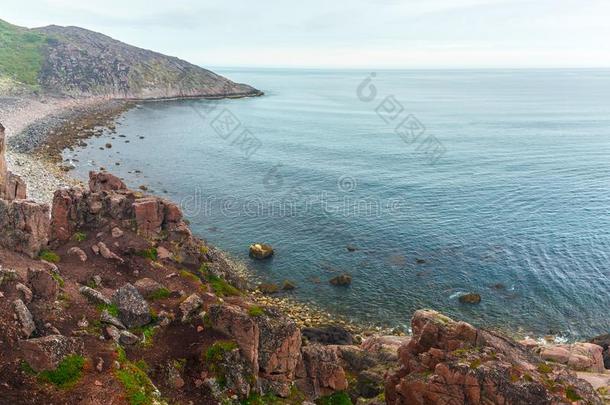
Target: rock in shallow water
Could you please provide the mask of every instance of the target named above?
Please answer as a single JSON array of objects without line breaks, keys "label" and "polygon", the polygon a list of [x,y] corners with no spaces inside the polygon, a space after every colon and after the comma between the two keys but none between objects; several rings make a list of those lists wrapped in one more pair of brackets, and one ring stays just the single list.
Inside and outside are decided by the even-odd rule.
[{"label": "rock in shallow water", "polygon": [[260,260],[266,259],[270,257],[274,254],[274,250],[271,245],[258,243],[256,243],[251,245],[249,249],[249,253],[250,257]]}]

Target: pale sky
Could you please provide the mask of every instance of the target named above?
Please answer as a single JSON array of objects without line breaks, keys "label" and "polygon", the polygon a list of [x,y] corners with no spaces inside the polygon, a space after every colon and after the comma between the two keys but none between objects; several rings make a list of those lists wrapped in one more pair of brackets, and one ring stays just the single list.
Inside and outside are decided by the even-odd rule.
[{"label": "pale sky", "polygon": [[79,26],[104,33],[125,42],[182,58],[203,66],[383,68],[577,67],[610,67],[610,0],[300,0],[110,0],[98,1],[76,0],[2,0],[0,18],[15,24],[30,27],[52,24]]}]

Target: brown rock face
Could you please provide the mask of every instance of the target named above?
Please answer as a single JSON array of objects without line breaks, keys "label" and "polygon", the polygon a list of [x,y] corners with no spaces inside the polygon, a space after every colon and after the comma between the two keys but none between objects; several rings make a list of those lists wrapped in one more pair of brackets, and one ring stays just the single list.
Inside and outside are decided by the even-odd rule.
[{"label": "brown rock face", "polygon": [[54,301],[57,296],[59,288],[58,284],[48,271],[44,270],[30,268],[28,271],[28,279],[35,297],[38,298]]},{"label": "brown rock face", "polygon": [[26,185],[20,177],[8,171],[5,155],[6,151],[6,142],[4,128],[0,123],[0,199],[8,200],[11,201],[17,199],[27,199]]},{"label": "brown rock face", "polygon": [[[126,229],[136,226],[137,230],[141,235],[154,238],[162,234],[168,241],[182,244],[191,242],[193,238],[178,206],[168,201],[155,197],[142,198],[139,194],[127,189],[124,183],[113,175],[106,173],[95,173],[91,172],[89,182],[90,190],[86,191],[78,188],[59,190],[55,193],[53,202],[51,226],[52,240],[60,242],[69,240],[78,229],[88,227],[100,228],[108,225],[112,228],[116,227]],[[192,261],[190,256],[197,256],[199,252],[195,249],[191,252],[181,252],[182,258],[187,264]]]},{"label": "brown rock face", "polygon": [[337,346],[310,345],[302,348],[302,360],[298,366],[296,386],[310,398],[318,398],[339,391],[345,390],[348,386],[345,372],[340,363],[339,350]]},{"label": "brown rock face", "polygon": [[300,357],[301,341],[300,331],[294,322],[284,316],[280,312],[265,308],[263,316],[251,316],[243,308],[228,304],[211,306],[209,312],[210,320],[214,328],[232,338],[239,346],[241,355],[254,372],[264,392],[271,392],[280,396],[288,396],[293,382]]},{"label": "brown rock face", "polygon": [[0,245],[4,247],[33,257],[37,256],[40,251],[48,245],[50,229],[49,220],[49,207],[45,204],[39,204],[25,200],[18,200],[12,201],[0,200],[0,230]]},{"label": "brown rock face", "polygon": [[62,359],[68,355],[78,353],[82,351],[82,342],[75,338],[70,338],[60,335],[51,335],[40,338],[24,340],[19,342],[19,348],[22,352],[24,360],[37,372],[55,369]]},{"label": "brown rock face", "polygon": [[124,182],[112,174],[100,172],[101,173],[91,172],[89,174],[89,187],[92,192],[109,191],[126,190],[127,188]]},{"label": "brown rock face", "polygon": [[412,319],[413,338],[399,349],[401,368],[386,379],[386,400],[388,404],[430,405],[439,404],[546,404],[573,403],[575,397],[582,398],[582,403],[601,404],[601,400],[589,384],[577,378],[575,374],[558,365],[541,367],[541,359],[516,342],[490,332],[476,329],[467,323],[454,321],[434,311],[422,310],[416,312]]}]

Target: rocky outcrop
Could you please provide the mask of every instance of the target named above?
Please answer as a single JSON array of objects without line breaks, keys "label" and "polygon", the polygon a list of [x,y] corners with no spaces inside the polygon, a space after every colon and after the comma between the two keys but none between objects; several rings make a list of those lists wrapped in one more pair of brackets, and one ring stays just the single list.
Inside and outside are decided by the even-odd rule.
[{"label": "rocky outcrop", "polygon": [[8,200],[11,201],[17,199],[27,199],[26,183],[18,176],[9,171],[8,170],[5,155],[6,157],[6,149],[5,128],[0,123],[0,199]]},{"label": "rocky outcrop", "polygon": [[70,338],[60,335],[50,335],[45,337],[20,341],[19,346],[24,359],[27,363],[34,371],[38,372],[55,369],[61,361],[68,355],[82,352],[83,348],[82,341],[76,338]]},{"label": "rocky outcrop", "polygon": [[575,402],[593,404],[603,403],[591,386],[563,367],[546,365],[541,359],[514,341],[484,330],[479,330],[464,322],[457,322],[434,311],[422,310],[416,312],[412,319],[413,338],[399,349],[401,368],[387,379],[385,397],[388,404],[483,404],[554,404]]},{"label": "rocky outcrop", "polygon": [[261,315],[251,316],[244,308],[227,304],[210,306],[209,312],[210,322],[215,329],[232,338],[238,345],[242,358],[246,361],[264,392],[270,392],[280,396],[288,396],[293,382],[300,357],[301,339],[300,331],[294,322],[277,311],[266,308]]},{"label": "rocky outcrop", "polygon": [[0,246],[10,249],[17,252],[21,252],[31,257],[36,257],[42,249],[46,248],[48,244],[50,227],[49,220],[49,209],[48,205],[35,203],[27,200],[16,200],[12,201],[0,200],[0,230]]},{"label": "rocky outcrop", "polygon": [[[117,227],[122,228],[131,228],[141,235],[150,238],[160,238],[181,246],[180,256],[184,263],[197,263],[201,254],[188,227],[185,222],[181,211],[176,204],[157,197],[143,197],[138,193],[126,189],[123,182],[114,176],[106,173],[95,173],[91,172],[89,181],[90,189],[86,191],[79,188],[58,190],[54,196],[51,218],[51,239],[55,242],[61,242],[68,241],[77,230],[85,228]],[[103,254],[105,250],[103,246],[98,246],[98,250]]]},{"label": "rocky outcrop", "polygon": [[604,366],[603,349],[601,346],[595,344],[578,342],[573,344],[553,345],[542,346],[534,349],[544,361],[545,360],[565,365],[571,369],[577,371],[584,371],[598,373],[603,372],[605,368]]},{"label": "rocky outcrop", "polygon": [[30,268],[28,271],[28,279],[35,297],[39,299],[54,301],[57,297],[59,289],[58,282],[53,277],[48,270]]},{"label": "rocky outcrop", "polygon": [[345,371],[341,365],[338,348],[337,346],[310,345],[302,348],[302,355],[296,375],[297,377],[296,383],[298,388],[305,393],[308,398],[314,399],[340,391],[347,389],[348,385]]},{"label": "rocky outcrop", "polygon": [[29,338],[36,329],[33,317],[31,313],[27,307],[21,299],[16,299],[13,303],[16,318],[19,323],[20,327],[21,336],[25,338]]},{"label": "rocky outcrop", "polygon": [[610,334],[598,336],[590,340],[590,342],[599,346],[603,348],[603,357],[604,365],[606,369],[610,369]]}]

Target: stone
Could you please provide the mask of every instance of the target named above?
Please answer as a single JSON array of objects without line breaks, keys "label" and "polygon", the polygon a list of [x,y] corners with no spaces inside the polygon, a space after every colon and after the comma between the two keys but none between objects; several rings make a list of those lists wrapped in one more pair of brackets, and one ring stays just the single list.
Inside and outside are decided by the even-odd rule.
[{"label": "stone", "polygon": [[18,321],[20,325],[20,330],[22,338],[29,338],[36,329],[36,328],[32,314],[22,300],[18,299],[13,302],[15,314]]},{"label": "stone", "polygon": [[35,297],[54,301],[58,294],[59,286],[57,282],[48,271],[39,269],[29,268],[28,271],[28,279],[33,291]]},{"label": "stone", "polygon": [[20,341],[19,348],[24,359],[34,371],[38,372],[52,370],[56,369],[59,363],[68,355],[81,353],[83,349],[83,345],[81,340],[77,338],[70,338],[60,335],[50,335],[44,337]]},{"label": "stone", "polygon": [[164,288],[164,286],[156,281],[150,278],[143,278],[136,281],[134,285],[139,292],[142,296],[147,297],[160,289]]},{"label": "stone", "polygon": [[33,298],[33,293],[28,287],[21,283],[17,283],[15,287],[15,288],[20,294],[22,301],[27,304],[31,302]]},{"label": "stone", "polygon": [[292,291],[296,289],[297,288],[296,284],[288,280],[285,280],[282,286],[282,290],[287,291]]},{"label": "stone", "polygon": [[133,203],[133,206],[135,214],[135,219],[138,231],[145,235],[151,235],[159,233],[164,220],[163,210],[163,206],[157,198],[149,197],[151,198],[142,198]]},{"label": "stone", "polygon": [[124,233],[120,228],[116,227],[113,227],[111,233],[113,238],[121,238],[124,234]]},{"label": "stone", "polygon": [[136,335],[128,331],[124,330],[120,332],[119,339],[119,343],[125,345],[133,345],[137,343],[138,343],[139,339]]},{"label": "stone", "polygon": [[127,188],[124,182],[115,176],[111,174],[104,172],[89,172],[89,188],[91,192],[109,191],[126,190]]},{"label": "stone", "polygon": [[81,286],[78,291],[87,298],[91,303],[98,305],[111,305],[111,300],[104,296],[102,293],[87,286]]},{"label": "stone", "polygon": [[109,325],[104,328],[107,337],[113,340],[114,342],[119,343],[121,334],[120,330],[115,326],[113,325]]},{"label": "stone", "polygon": [[314,344],[301,348],[302,358],[297,371],[297,375],[296,386],[310,398],[314,399],[347,389],[348,385],[345,371],[341,365],[337,346],[326,346]]},{"label": "stone", "polygon": [[250,257],[259,260],[263,260],[269,258],[274,255],[274,250],[271,245],[260,243],[255,243],[250,245],[249,252]]},{"label": "stone", "polygon": [[336,325],[330,325],[330,326],[302,328],[302,333],[309,341],[329,345],[353,345],[353,336],[346,329]]},{"label": "stone", "polygon": [[6,160],[6,145],[7,147],[5,136],[4,128],[0,123],[0,199],[11,201],[18,199],[27,199],[27,191],[25,182],[18,176],[9,171],[8,170]]},{"label": "stone", "polygon": [[103,242],[99,242],[97,245],[99,249],[99,251],[102,257],[106,259],[120,261],[118,262],[122,263],[125,261],[123,259],[111,251]]},{"label": "stone", "polygon": [[86,262],[88,258],[87,255],[81,248],[77,247],[73,247],[68,250],[68,255],[77,257],[81,262]]},{"label": "stone", "polygon": [[124,324],[129,328],[140,327],[148,324],[151,320],[150,309],[147,302],[132,284],[128,283],[115,292],[112,299],[119,309],[119,317]]},{"label": "stone", "polygon": [[32,258],[36,257],[40,251],[47,247],[50,235],[49,206],[45,204],[40,204],[26,200],[18,200],[12,201],[0,200],[0,230],[0,246],[14,251],[23,253]]},{"label": "stone", "polygon": [[279,292],[280,289],[278,285],[273,283],[262,283],[258,286],[258,290],[264,294],[270,295]]},{"label": "stone", "polygon": [[295,322],[281,313],[278,309],[266,308],[263,315],[254,317],[259,330],[258,363],[259,376],[264,392],[270,392],[281,397],[289,397],[291,390],[293,380],[294,381],[298,364],[301,357],[300,351],[302,342],[301,333]]},{"label": "stone", "polygon": [[158,259],[163,260],[171,259],[173,256],[171,252],[167,249],[165,247],[159,246],[157,249],[157,251]]},{"label": "stone", "polygon": [[112,315],[106,310],[103,310],[100,316],[100,321],[103,323],[112,325],[118,328],[118,329],[125,330],[126,328],[124,324],[117,318]]},{"label": "stone", "polygon": [[102,286],[102,279],[100,275],[94,275],[92,278],[92,280],[95,286],[99,287]]},{"label": "stone", "polygon": [[542,359],[566,365],[570,368],[576,371],[584,371],[598,373],[605,371],[603,355],[603,348],[597,344],[577,342],[573,344],[543,346],[534,350],[539,353]]},{"label": "stone", "polygon": [[479,294],[473,293],[470,293],[462,295],[459,298],[459,302],[467,304],[477,304],[481,302],[481,297]]},{"label": "stone", "polygon": [[232,338],[237,344],[244,359],[251,365],[253,370],[258,370],[259,329],[255,319],[247,314],[242,308],[232,305],[227,304],[225,305],[212,305],[208,311],[209,318],[212,328]]},{"label": "stone", "polygon": [[202,299],[196,294],[192,294],[180,303],[180,310],[182,314],[182,323],[186,323],[190,318],[203,304]]},{"label": "stone", "polygon": [[97,245],[93,245],[92,244],[91,249],[96,256],[100,254],[100,249]]},{"label": "stone", "polygon": [[351,285],[352,279],[351,275],[345,273],[340,275],[333,278],[329,281],[331,285],[336,286],[347,286]]}]

